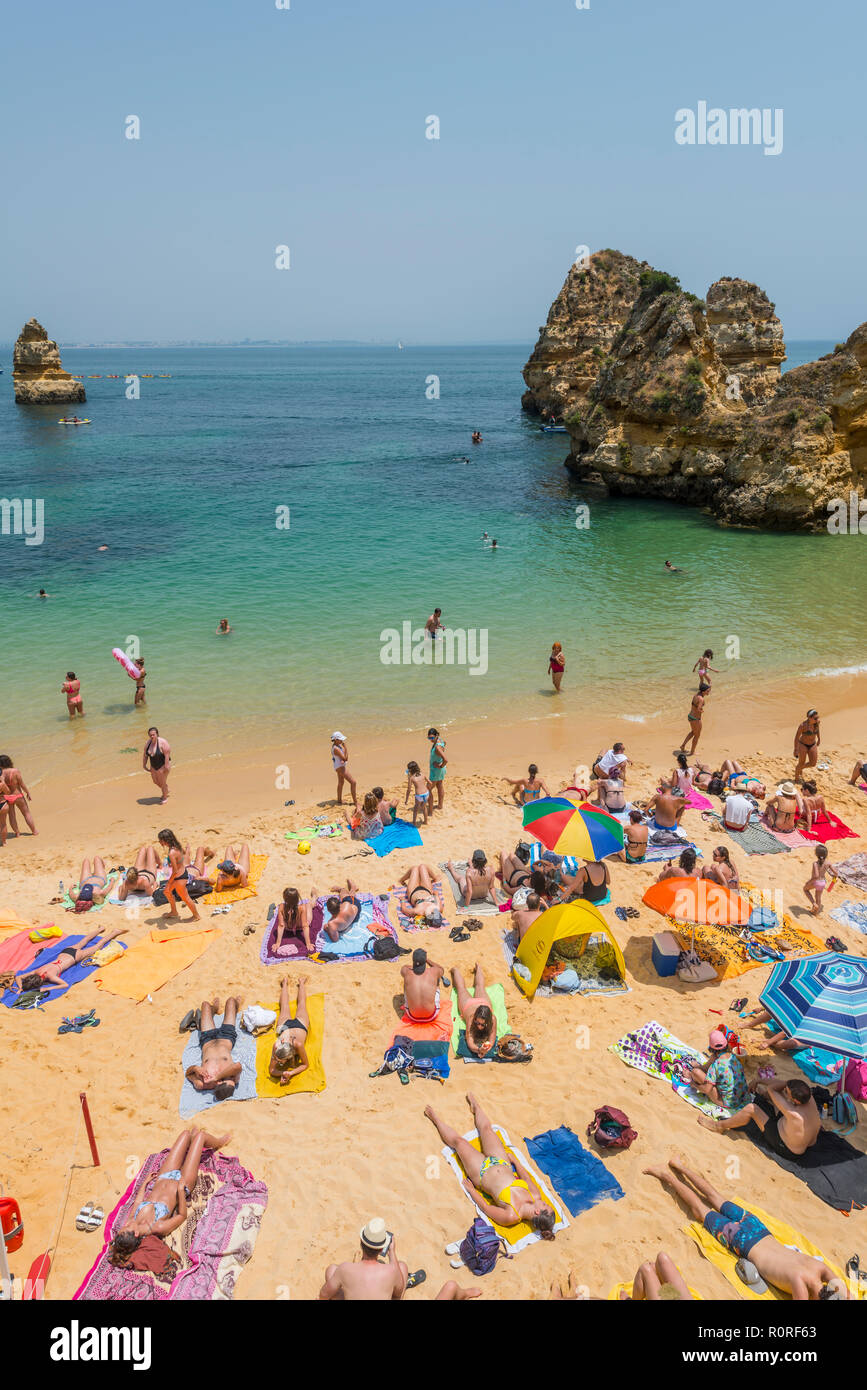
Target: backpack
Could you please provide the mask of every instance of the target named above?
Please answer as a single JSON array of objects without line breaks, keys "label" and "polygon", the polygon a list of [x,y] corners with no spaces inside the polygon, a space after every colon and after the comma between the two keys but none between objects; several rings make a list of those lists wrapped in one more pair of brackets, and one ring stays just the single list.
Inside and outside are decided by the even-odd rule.
[{"label": "backpack", "polygon": [[459,1250],[460,1258],[472,1275],[479,1276],[489,1273],[494,1269],[499,1255],[503,1253],[506,1258],[513,1258],[506,1249],[504,1240],[496,1232],[492,1225],[480,1217],[476,1217],[465,1238],[460,1242]]},{"label": "backpack", "polygon": [[850,1060],[845,1072],[844,1090],[855,1099],[867,1100],[867,1061]]},{"label": "backpack", "polygon": [[587,1128],[587,1135],[593,1138],[598,1147],[603,1148],[628,1149],[638,1136],[637,1131],[631,1128],[629,1120],[625,1113],[613,1107],[603,1106],[595,1111],[594,1118]]},{"label": "backpack", "polygon": [[838,1091],[833,1098],[831,1109],[831,1119],[834,1124],[841,1127],[838,1131],[844,1136],[850,1134],[856,1129],[858,1122],[857,1110],[851,1097],[843,1091]]},{"label": "backpack", "polygon": [[400,954],[410,954],[409,948],[401,948],[391,936],[378,936],[369,939],[364,948],[364,955],[379,961],[386,961],[396,959]]}]

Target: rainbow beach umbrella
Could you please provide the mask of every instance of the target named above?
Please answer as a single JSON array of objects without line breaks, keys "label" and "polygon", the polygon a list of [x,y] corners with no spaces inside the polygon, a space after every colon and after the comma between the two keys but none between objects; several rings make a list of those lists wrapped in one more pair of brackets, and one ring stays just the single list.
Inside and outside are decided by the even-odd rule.
[{"label": "rainbow beach umbrella", "polygon": [[564,797],[550,797],[531,802],[524,807],[522,821],[523,826],[548,849],[558,854],[577,856],[591,860],[599,860],[622,849],[624,841],[624,830],[619,821],[608,813],[585,802],[577,803]]}]

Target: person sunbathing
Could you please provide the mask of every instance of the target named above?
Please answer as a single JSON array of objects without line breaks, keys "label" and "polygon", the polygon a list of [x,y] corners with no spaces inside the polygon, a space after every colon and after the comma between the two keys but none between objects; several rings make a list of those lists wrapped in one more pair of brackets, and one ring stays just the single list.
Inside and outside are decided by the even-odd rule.
[{"label": "person sunbathing", "polygon": [[198,1040],[201,1051],[201,1064],[189,1067],[185,1074],[195,1090],[212,1092],[218,1101],[229,1099],[235,1093],[242,1070],[241,1063],[234,1060],[233,1048],[237,1038],[236,1017],[241,1001],[234,996],[227,999],[222,1024],[216,1028],[214,1022],[214,1015],[221,1012],[221,1004],[217,997],[212,1002],[204,1001],[201,1006],[201,1020]]},{"label": "person sunbathing", "polygon": [[785,1158],[798,1158],[816,1144],[822,1132],[821,1117],[810,1088],[805,1081],[798,1079],[790,1080],[776,1077],[756,1089],[755,1099],[726,1119],[716,1121],[701,1116],[698,1121],[706,1128],[718,1133],[747,1126],[753,1120],[759,1128],[768,1146],[772,1151]]},{"label": "person sunbathing", "polygon": [[553,1240],[556,1215],[538,1191],[532,1191],[533,1179],[517,1158],[507,1151],[475,1096],[468,1092],[466,1096],[478,1132],[481,1149],[477,1149],[454,1128],[442,1121],[430,1105],[425,1108],[424,1114],[434,1125],[444,1144],[453,1150],[467,1174],[462,1185],[484,1216],[497,1225],[508,1228],[526,1222],[546,1240]]},{"label": "person sunbathing", "polygon": [[867,782],[867,760],[859,758],[855,765],[851,776],[849,780],[849,784],[854,786],[860,782]]},{"label": "person sunbathing", "polygon": [[443,920],[440,903],[434,886],[438,880],[437,872],[432,866],[425,863],[419,863],[408,870],[398,881],[406,887],[406,900],[412,915],[421,918],[429,927],[440,927]]},{"label": "person sunbathing", "polygon": [[410,1276],[407,1265],[397,1259],[395,1238],[387,1230],[383,1220],[376,1218],[367,1223],[360,1232],[361,1260],[330,1264],[326,1270],[325,1281],[317,1297],[322,1301],[398,1301],[402,1299]]},{"label": "person sunbathing", "polygon": [[532,924],[543,914],[544,908],[541,897],[536,892],[531,892],[527,897],[525,906],[517,908],[512,907],[511,918],[513,928],[517,934],[519,942],[523,939]]},{"label": "person sunbathing", "polygon": [[69,893],[73,903],[72,910],[77,913],[88,911],[92,906],[102,904],[108,896],[111,890],[104,859],[96,854],[92,861],[87,857],[83,859],[77,891]]},{"label": "person sunbathing", "polygon": [[497,1043],[497,1025],[490,999],[486,991],[484,977],[481,967],[477,963],[474,967],[474,995],[470,995],[460,971],[456,967],[452,968],[451,975],[457,998],[458,1011],[465,1025],[467,1046],[470,1052],[481,1058],[487,1057]]},{"label": "person sunbathing", "polygon": [[287,977],[282,978],[278,1017],[276,1023],[276,1038],[269,1062],[269,1076],[282,1085],[288,1085],[291,1080],[309,1068],[309,1059],[304,1045],[309,1032],[309,1017],[307,1005],[307,976],[300,976],[297,982],[296,1007],[294,1018],[290,1010]]},{"label": "person sunbathing", "polygon": [[236,855],[233,845],[227,846],[223,858],[219,865],[215,885],[215,891],[220,892],[234,889],[247,887],[250,869],[250,850],[248,845],[244,844]]},{"label": "person sunbathing", "polygon": [[735,890],[739,889],[739,875],[736,866],[732,863],[727,846],[717,846],[712,853],[712,863],[704,866],[701,871],[701,877],[706,880],[713,881],[723,886]]},{"label": "person sunbathing", "polygon": [[589,803],[613,814],[623,811],[626,805],[626,797],[623,779],[613,777],[598,779],[595,785],[595,798]]},{"label": "person sunbathing", "polygon": [[440,982],[448,986],[449,982],[441,965],[428,960],[427,952],[420,947],[413,951],[411,965],[404,965],[400,971],[404,986],[404,1013],[411,1022],[419,1024],[435,1022],[440,1009]]},{"label": "person sunbathing", "polygon": [[657,876],[657,882],[672,878],[686,878],[694,876],[696,863],[696,852],[691,847],[687,847],[680,854],[676,867],[671,860],[667,861],[664,867]]},{"label": "person sunbathing", "polygon": [[[298,888],[285,888],[283,892],[282,901],[277,908],[275,948],[278,952],[287,936],[298,938],[311,954],[315,951],[315,946],[310,933],[312,912],[309,902],[301,902]],[[315,902],[315,892],[311,891],[311,896]]]},{"label": "person sunbathing", "polygon": [[642,1171],[669,1187],[684,1204],[689,1212],[719,1243],[742,1261],[750,1262],[764,1281],[789,1294],[796,1301],[835,1299],[842,1300],[849,1296],[843,1281],[822,1261],[780,1244],[760,1219],[735,1203],[726,1200],[703,1178],[678,1160],[670,1159],[667,1166],[650,1166]]},{"label": "person sunbathing", "polygon": [[498,857],[503,886],[509,893],[513,893],[519,888],[526,886],[530,881],[530,848],[523,842],[519,842],[513,854],[504,849],[498,852]]},{"label": "person sunbathing", "polygon": [[635,1275],[631,1294],[621,1291],[618,1298],[622,1301],[693,1301],[693,1296],[671,1256],[661,1251],[657,1256],[655,1262],[647,1261],[642,1263]]},{"label": "person sunbathing", "polygon": [[767,821],[771,829],[786,833],[794,830],[798,819],[803,813],[803,806],[796,788],[792,782],[786,781],[779,786],[775,795],[768,799],[765,810]]},{"label": "person sunbathing", "polygon": [[775,1050],[786,1052],[798,1050],[806,1045],[790,1037],[786,1031],[781,1029],[777,1021],[768,1010],[761,1008],[755,1012],[752,1022],[742,1025],[743,1030],[754,1030],[770,1024],[772,1031],[772,1035],[760,1041],[759,1045]]},{"label": "person sunbathing", "polygon": [[158,886],[158,874],[160,862],[152,844],[140,846],[137,852],[134,865],[127,869],[117,891],[117,897],[124,902],[131,893],[151,896]]},{"label": "person sunbathing", "polygon": [[547,798],[551,795],[543,779],[539,775],[539,769],[535,763],[531,763],[526,776],[516,779],[504,778],[509,784],[511,788],[511,797],[515,804],[520,807],[539,799],[543,794]]},{"label": "person sunbathing", "polygon": [[188,1215],[188,1204],[196,1183],[204,1148],[216,1152],[226,1146],[232,1135],[213,1136],[195,1127],[181,1132],[166,1156],[159,1174],[140,1183],[132,1197],[132,1213],[114,1233],[108,1251],[109,1261],[117,1267],[126,1265],[148,1235],[163,1239],[185,1223]]},{"label": "person sunbathing", "polygon": [[723,784],[741,792],[745,792],[759,800],[764,799],[766,794],[766,786],[764,782],[752,776],[746,772],[737,760],[731,759],[725,759],[722,765]]},{"label": "person sunbathing", "polygon": [[686,806],[685,798],[679,794],[675,794],[668,782],[662,780],[660,788],[648,801],[646,807],[647,814],[652,817],[650,824],[652,829],[666,829],[673,830],[678,828],[680,820]]},{"label": "person sunbathing", "polygon": [[624,828],[624,848],[618,853],[618,857],[628,863],[642,863],[646,858],[649,834],[649,828],[645,823],[641,812],[637,810],[631,810],[628,814],[628,821]]},{"label": "person sunbathing", "polygon": [[103,947],[116,938],[128,931],[128,927],[116,927],[102,936],[99,931],[92,932],[77,945],[70,945],[63,948],[53,960],[42,966],[32,966],[13,977],[13,988],[17,986],[22,991],[64,988],[67,982],[63,980],[64,973],[73,966],[86,963]]},{"label": "person sunbathing", "polygon": [[342,891],[339,885],[334,887],[325,904],[326,911],[330,914],[330,920],[324,923],[324,931],[332,942],[337,942],[353,926],[360,916],[361,904],[356,895],[361,889],[350,878],[346,879],[347,893],[342,896],[337,896]]},{"label": "person sunbathing", "polygon": [[819,794],[816,782],[811,779],[805,779],[802,784],[802,793],[801,798],[802,814],[798,822],[804,824],[805,829],[809,830],[821,816],[827,819],[828,815],[824,797]]},{"label": "person sunbathing", "polygon": [[448,861],[447,868],[458,885],[463,901],[462,905],[466,906],[475,901],[487,900],[496,905],[497,901],[495,890],[495,871],[492,865],[488,864],[487,858],[483,851],[475,849],[463,875],[452,861]]}]

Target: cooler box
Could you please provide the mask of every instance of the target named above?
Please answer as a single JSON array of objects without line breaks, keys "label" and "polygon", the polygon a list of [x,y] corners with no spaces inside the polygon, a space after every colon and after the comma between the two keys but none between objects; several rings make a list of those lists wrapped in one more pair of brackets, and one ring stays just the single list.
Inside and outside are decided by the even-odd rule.
[{"label": "cooler box", "polygon": [[662,977],[673,976],[676,972],[679,958],[681,954],[681,947],[672,932],[666,931],[654,935],[652,946],[652,962],[657,974]]}]

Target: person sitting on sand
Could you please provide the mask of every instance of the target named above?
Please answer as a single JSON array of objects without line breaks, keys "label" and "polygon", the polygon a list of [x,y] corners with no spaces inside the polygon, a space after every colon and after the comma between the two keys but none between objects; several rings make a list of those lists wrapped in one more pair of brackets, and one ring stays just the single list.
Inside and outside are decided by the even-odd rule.
[{"label": "person sitting on sand", "polygon": [[544,794],[545,798],[551,795],[543,779],[539,775],[539,769],[535,763],[530,763],[526,776],[516,779],[504,778],[510,785],[512,799],[517,806],[521,807],[540,798]]},{"label": "person sitting on sand", "polygon": [[834,876],[834,872],[827,863],[828,851],[827,846],[822,843],[816,846],[814,859],[810,869],[810,877],[803,890],[810,905],[812,915],[817,916],[821,913],[822,896],[828,887],[827,872]]},{"label": "person sitting on sand", "polygon": [[821,741],[820,728],[820,717],[816,709],[811,709],[796,730],[794,741],[793,755],[796,759],[796,767],[793,780],[797,781],[801,776],[805,763],[812,767],[816,766],[818,758],[818,752]]},{"label": "person sitting on sand", "polygon": [[625,746],[622,742],[615,742],[613,746],[597,758],[592,767],[592,776],[597,779],[605,779],[611,776],[617,776],[621,781],[626,781],[626,767],[632,764],[626,753]]},{"label": "person sitting on sand", "polygon": [[[684,753],[694,754],[702,732],[705,701],[710,687],[705,684],[701,684],[697,693],[693,695],[690,708],[687,717],[689,725],[689,730],[680,747]],[[690,749],[686,748],[687,743],[691,743]]]},{"label": "person sitting on sand", "polygon": [[201,1063],[188,1068],[185,1075],[196,1091],[213,1093],[217,1102],[229,1099],[235,1092],[242,1070],[242,1064],[233,1058],[233,1048],[237,1039],[236,1017],[241,1001],[233,996],[226,1000],[223,1022],[215,1027],[214,1016],[222,1011],[219,998],[202,1002],[198,1042],[201,1052]]},{"label": "person sitting on sand", "polygon": [[[798,823],[803,825],[807,831],[822,817],[827,820],[828,814],[824,797],[818,793],[817,783],[811,779],[805,779],[802,784],[802,792],[801,799],[802,813]],[[3,759],[0,757],[0,766],[2,766]]]},{"label": "person sitting on sand", "polygon": [[717,846],[712,853],[712,863],[702,867],[700,876],[704,879],[716,882],[722,886],[736,891],[739,887],[739,875],[736,866],[732,863],[727,846]]},{"label": "person sitting on sand", "polygon": [[16,808],[20,810],[32,837],[38,834],[28,803],[31,801],[31,794],[20,772],[13,764],[12,757],[3,753],[0,757],[0,815],[4,817],[8,814],[11,833],[17,837],[19,833],[16,816]]},{"label": "person sitting on sand", "polygon": [[764,1281],[800,1301],[849,1298],[845,1285],[821,1260],[784,1246],[772,1236],[767,1227],[754,1215],[735,1203],[726,1200],[702,1177],[677,1160],[670,1159],[667,1166],[651,1166],[642,1170],[668,1186],[685,1205],[688,1211],[721,1245],[743,1261],[749,1261]]},{"label": "person sitting on sand", "polygon": [[121,1226],[115,1229],[108,1253],[111,1265],[125,1267],[147,1237],[158,1237],[163,1239],[185,1223],[188,1213],[188,1203],[194,1190],[204,1149],[216,1152],[226,1146],[232,1135],[213,1136],[195,1127],[180,1133],[165,1159],[160,1172],[155,1178],[146,1178],[132,1196],[133,1211]]},{"label": "person sitting on sand", "polygon": [[597,798],[592,803],[611,813],[618,813],[624,810],[626,806],[626,798],[623,780],[617,777],[610,777],[597,780],[595,789]]},{"label": "person sitting on sand", "polygon": [[579,869],[572,882],[571,896],[595,904],[604,903],[610,896],[610,872],[607,865],[602,861],[591,861],[587,860]]},{"label": "person sitting on sand", "polygon": [[269,1062],[269,1076],[281,1085],[288,1085],[292,1079],[309,1069],[309,1060],[305,1047],[310,1025],[307,1003],[307,976],[300,976],[297,981],[296,1008],[294,1018],[290,1008],[287,977],[282,978],[278,1015],[276,1023],[276,1037]]},{"label": "person sitting on sand", "polygon": [[809,1086],[804,1080],[775,1077],[757,1088],[755,1098],[747,1102],[727,1119],[716,1121],[700,1116],[699,1123],[718,1134],[746,1126],[753,1120],[762,1132],[766,1144],[772,1151],[785,1158],[799,1158],[816,1144],[822,1132],[821,1117]]},{"label": "person sitting on sand", "polygon": [[324,931],[332,942],[337,942],[355,923],[360,916],[361,904],[356,895],[360,890],[359,886],[347,877],[346,885],[348,892],[339,897],[342,891],[339,885],[334,887],[325,904],[326,911],[330,914],[330,920],[324,923]]},{"label": "person sitting on sand", "polygon": [[789,781],[785,781],[778,788],[776,794],[768,799],[765,810],[767,821],[770,828],[786,834],[796,828],[796,821],[803,812],[802,804],[795,785]]},{"label": "person sitting on sand", "polygon": [[497,901],[495,893],[495,871],[482,850],[475,850],[463,874],[451,860],[447,863],[447,869],[458,886],[463,901],[460,905],[467,906],[472,902],[486,900],[496,905]]},{"label": "person sitting on sand", "polygon": [[531,873],[529,866],[530,862],[530,848],[523,842],[519,842],[513,854],[504,849],[498,852],[498,857],[504,889],[513,894],[516,890],[529,884]]},{"label": "person sitting on sand", "polygon": [[532,892],[527,895],[526,904],[522,907],[512,907],[511,918],[513,929],[517,934],[518,942],[522,941],[526,933],[537,918],[541,916],[545,908],[543,901],[539,894]]},{"label": "person sitting on sand", "polygon": [[723,812],[723,825],[728,831],[739,832],[743,831],[750,822],[755,808],[753,802],[742,792],[729,790],[725,791],[725,798]]},{"label": "person sitting on sand", "polygon": [[676,766],[672,772],[668,781],[674,794],[681,795],[686,799],[692,790],[694,775],[685,753],[679,752],[676,756]]},{"label": "person sitting on sand", "polygon": [[348,745],[346,737],[339,729],[331,735],[331,753],[333,767],[337,774],[337,805],[342,805],[344,783],[348,782],[350,789],[353,805],[357,808],[357,784],[348,767]]},{"label": "person sitting on sand", "polygon": [[628,863],[641,863],[646,859],[649,830],[640,811],[633,809],[628,814],[628,819],[624,829],[624,848],[618,853],[618,857]]},{"label": "person sitting on sand", "polygon": [[777,1021],[767,1009],[761,1008],[752,1013],[752,1021],[741,1025],[742,1029],[752,1030],[771,1025],[772,1035],[757,1042],[757,1046],[763,1047],[783,1052],[798,1050],[805,1045],[799,1041],[792,1038],[781,1028]]},{"label": "person sitting on sand", "polygon": [[193,921],[200,921],[200,916],[189,893],[187,885],[190,878],[190,867],[198,868],[198,864],[188,865],[189,846],[186,853],[172,830],[167,828],[158,833],[158,842],[167,852],[171,871],[170,877],[162,887],[171,911],[163,915],[166,921],[179,919],[176,903],[176,896],[182,900],[191,912]]},{"label": "person sitting on sand", "polygon": [[486,1219],[502,1227],[512,1227],[526,1222],[546,1240],[553,1240],[556,1214],[540,1194],[530,1173],[525,1170],[518,1159],[507,1151],[473,1093],[467,1093],[466,1100],[471,1110],[481,1146],[479,1151],[454,1128],[441,1120],[431,1106],[426,1107],[424,1114],[434,1125],[444,1144],[453,1150],[467,1174],[462,1185]]},{"label": "person sitting on sand", "polygon": [[[406,1263],[397,1259],[395,1237],[387,1230],[383,1219],[375,1218],[366,1224],[360,1233],[361,1259],[332,1264],[326,1269],[325,1280],[317,1298],[322,1301],[401,1301],[407,1288],[424,1280],[423,1270],[410,1276]],[[453,1299],[476,1297],[480,1293],[476,1290],[461,1290],[454,1281],[448,1281],[437,1297]]]},{"label": "person sitting on sand", "polygon": [[688,846],[681,852],[676,866],[672,860],[668,860],[657,876],[657,882],[672,878],[688,878],[694,876],[697,856],[695,850]]},{"label": "person sitting on sand", "polygon": [[663,779],[660,787],[647,803],[646,808],[647,815],[652,817],[650,824],[652,830],[666,829],[671,830],[677,829],[686,806],[685,797],[675,793],[669,783]]},{"label": "person sitting on sand", "polygon": [[243,844],[238,852],[230,845],[226,847],[223,859],[218,866],[217,876],[215,882],[215,891],[220,892],[247,887],[250,869],[250,850],[248,844]]},{"label": "person sitting on sand", "polygon": [[21,991],[64,988],[67,982],[62,979],[65,972],[73,966],[86,963],[101,949],[113,940],[128,931],[128,927],[116,927],[103,936],[97,931],[90,933],[78,944],[64,947],[53,960],[41,966],[32,965],[13,978],[13,988],[17,987]]},{"label": "person sitting on sand", "polygon": [[91,862],[86,856],[82,863],[78,889],[69,893],[73,903],[73,910],[76,914],[90,910],[94,905],[102,904],[111,892],[111,884],[108,877],[104,859],[96,854]]},{"label": "person sitting on sand", "polygon": [[396,815],[398,805],[397,801],[389,800],[385,798],[383,788],[379,786],[372,788],[372,795],[376,797],[378,802],[380,818],[382,820],[383,826],[387,826],[394,822]]},{"label": "person sitting on sand", "polygon": [[411,868],[399,879],[399,883],[405,886],[407,903],[413,915],[422,919],[427,926],[438,928],[443,921],[440,903],[435,887],[438,880],[437,872],[430,864],[420,863]]},{"label": "person sitting on sand", "polygon": [[301,902],[298,888],[288,887],[283,890],[282,900],[277,909],[276,924],[275,949],[278,953],[287,936],[298,938],[311,954],[316,950],[310,932],[312,912],[309,902]]},{"label": "person sitting on sand", "polygon": [[738,1111],[750,1101],[750,1091],[740,1059],[731,1052],[726,1032],[720,1027],[711,1031],[708,1042],[709,1063],[702,1066],[694,1065],[691,1069],[691,1079],[694,1087],[715,1104],[732,1111]]},{"label": "person sitting on sand", "polygon": [[418,814],[422,815],[423,823],[427,824],[430,805],[430,798],[432,787],[430,780],[422,773],[419,764],[413,760],[408,763],[406,768],[407,784],[404,805],[408,804],[410,792],[414,795],[412,824],[416,825]]},{"label": "person sitting on sand", "polygon": [[470,995],[460,970],[453,966],[451,973],[454,988],[456,992],[458,1011],[465,1024],[467,1046],[470,1052],[482,1058],[486,1057],[497,1044],[497,1025],[490,999],[486,991],[483,971],[477,963],[473,968],[473,980],[474,994]]},{"label": "person sitting on sand", "polygon": [[746,772],[737,760],[731,759],[725,759],[722,765],[721,773],[724,785],[743,793],[744,792],[759,800],[763,800],[766,794],[766,784],[760,779],[754,777]]},{"label": "person sitting on sand", "polygon": [[367,842],[381,835],[384,828],[379,809],[379,800],[372,791],[363,796],[361,808],[356,807],[352,816],[344,810],[344,816],[352,839]]},{"label": "person sitting on sand", "polygon": [[855,765],[851,776],[849,780],[849,784],[854,786],[860,782],[867,782],[867,759],[859,758]]},{"label": "person sitting on sand", "polygon": [[136,855],[134,865],[127,869],[117,891],[117,897],[124,902],[131,893],[152,896],[158,885],[159,860],[152,845],[148,844],[140,847]]},{"label": "person sitting on sand", "polygon": [[68,671],[64,682],[61,687],[61,692],[66,695],[69,718],[74,719],[76,715],[84,716],[83,700],[81,694],[81,684],[74,671]]},{"label": "person sitting on sand", "polygon": [[440,1008],[440,983],[448,986],[449,982],[441,965],[428,960],[427,952],[422,948],[416,948],[412,954],[411,965],[404,965],[400,971],[404,984],[404,1014],[412,1022],[418,1024],[432,1023],[437,1019]]}]

